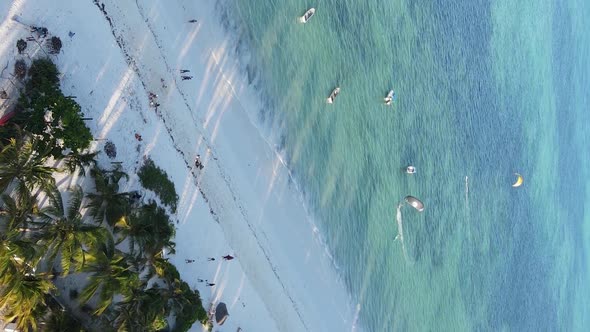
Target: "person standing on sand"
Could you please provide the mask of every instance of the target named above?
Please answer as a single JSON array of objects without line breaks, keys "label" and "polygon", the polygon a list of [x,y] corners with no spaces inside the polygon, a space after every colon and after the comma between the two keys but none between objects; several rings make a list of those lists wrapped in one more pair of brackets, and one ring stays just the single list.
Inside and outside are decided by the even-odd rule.
[{"label": "person standing on sand", "polygon": [[200,155],[198,153],[195,159],[195,166],[200,169],[203,169],[204,167],[205,166],[201,163],[200,159]]}]

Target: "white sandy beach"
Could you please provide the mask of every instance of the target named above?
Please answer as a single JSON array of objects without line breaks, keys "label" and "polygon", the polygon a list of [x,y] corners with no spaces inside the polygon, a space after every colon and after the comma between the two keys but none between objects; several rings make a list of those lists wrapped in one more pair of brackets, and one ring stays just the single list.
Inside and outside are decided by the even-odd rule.
[{"label": "white sandy beach", "polygon": [[[64,44],[61,54],[52,57],[62,73],[62,89],[66,95],[73,95],[91,121],[87,122],[97,140],[95,148],[102,150],[106,138],[117,146],[117,160],[131,177],[126,190],[138,188],[137,170],[143,158],[150,157],[173,178],[180,200],[177,214],[176,253],[169,258],[177,267],[183,279],[200,291],[205,307],[223,300],[227,304],[230,316],[223,326],[214,326],[213,331],[289,331],[358,331],[356,324],[357,310],[338,277],[330,256],[304,206],[301,197],[279,155],[258,130],[253,114],[263,106],[240,69],[232,36],[224,31],[214,2],[198,0],[105,0],[96,4],[91,0],[16,0],[0,2],[0,68],[9,62],[9,66],[2,76],[1,87],[8,87],[7,77],[12,70],[17,39],[29,34],[27,27],[12,19],[16,14],[25,23],[48,28],[51,35],[59,36]],[[158,94],[158,111],[149,106],[149,92]],[[199,153],[205,166],[203,170],[195,169],[193,161]],[[191,80],[181,81],[180,69],[190,69]],[[98,161],[105,168],[112,161],[102,153]],[[233,261],[223,261],[220,257],[227,254],[235,256]],[[208,287],[197,279],[205,279],[216,285]],[[144,138],[140,143],[134,138],[136,132]],[[186,264],[184,259],[195,259],[194,263]],[[198,322],[192,330],[201,331]],[[207,261],[207,257],[216,257],[214,262]],[[195,18],[198,23],[187,23]],[[148,193],[143,198],[154,197]]]}]

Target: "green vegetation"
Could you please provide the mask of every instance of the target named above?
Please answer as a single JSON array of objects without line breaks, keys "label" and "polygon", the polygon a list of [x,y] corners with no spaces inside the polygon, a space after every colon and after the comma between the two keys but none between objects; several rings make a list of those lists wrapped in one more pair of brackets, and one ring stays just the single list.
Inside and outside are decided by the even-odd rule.
[{"label": "green vegetation", "polygon": [[181,281],[179,297],[185,303],[181,303],[180,308],[176,315],[176,322],[173,331],[178,332],[187,331],[193,324],[197,320],[203,324],[207,324],[208,320],[207,313],[201,304],[200,306],[201,301],[200,296],[198,291],[190,289],[187,283],[183,281]]},{"label": "green vegetation", "polygon": [[0,154],[0,191],[5,192],[11,185],[23,189],[18,192],[26,192],[24,189],[31,191],[38,189],[49,191],[55,186],[55,181],[52,174],[57,171],[54,167],[44,166],[48,156],[48,147],[44,146],[36,140],[29,137],[21,137],[20,139],[10,138],[7,145],[2,146]]},{"label": "green vegetation", "polygon": [[38,218],[44,229],[40,236],[46,245],[49,256],[47,257],[48,261],[52,263],[59,253],[61,259],[62,275],[67,275],[70,271],[73,263],[77,273],[84,266],[90,249],[84,248],[93,248],[98,244],[104,242],[107,236],[106,230],[100,227],[84,223],[80,211],[83,197],[83,193],[81,187],[76,187],[71,193],[70,204],[66,207],[63,201],[61,193],[55,188],[47,194],[49,201],[49,205],[40,211]]},{"label": "green vegetation", "polygon": [[118,250],[111,243],[107,245],[101,245],[89,259],[83,270],[90,273],[89,282],[81,293],[80,299],[82,303],[86,303],[98,293],[99,302],[97,308],[92,312],[96,315],[100,315],[111,306],[113,299],[116,294],[120,294],[124,297],[128,297],[132,295],[132,291],[139,286],[140,282],[138,271],[133,269],[131,262],[127,259],[126,254]]},{"label": "green vegetation", "polygon": [[88,209],[89,207],[89,214],[94,218],[96,222],[101,223],[104,221],[112,227],[122,218],[129,213],[129,199],[130,193],[124,192],[119,192],[119,181],[123,178],[127,179],[127,175],[117,167],[110,171],[105,171],[95,166],[90,172],[95,181],[96,192],[85,195],[89,200]]},{"label": "green vegetation", "polygon": [[181,280],[178,272],[175,266],[171,264],[166,260],[161,258],[156,258],[152,264],[154,268],[153,272],[164,282],[165,287],[160,288],[160,293],[162,297],[168,299],[176,313],[176,320],[175,325],[172,331],[187,331],[192,325],[197,320],[203,324],[207,324],[208,320],[207,314],[201,303],[200,295],[198,291],[191,289],[187,283]]},{"label": "green vegetation", "polygon": [[75,102],[73,98],[64,96],[59,87],[59,73],[55,65],[48,59],[36,59],[32,64],[28,72],[29,78],[25,85],[25,89],[18,102],[17,108],[18,112],[13,121],[18,126],[37,137],[42,137],[38,144],[51,148],[51,155],[55,158],[61,158],[64,151],[69,149],[73,151],[80,152],[89,147],[92,137],[91,133],[83,120],[83,115],[80,105]]},{"label": "green vegetation", "polygon": [[[15,321],[20,331],[78,331],[99,329],[126,331],[186,331],[198,320],[206,324],[207,316],[198,292],[191,289],[180,277],[176,268],[163,257],[163,250],[174,252],[174,227],[165,209],[152,202],[144,204],[132,200],[130,193],[120,191],[119,183],[128,177],[119,167],[108,170],[100,169],[94,159],[97,154],[84,152],[93,138],[83,122],[79,104],[60,93],[57,68],[48,59],[34,60],[17,107],[17,114],[0,131],[0,309],[0,321]],[[150,160],[142,169],[140,176],[145,187],[154,191],[175,212],[178,198],[173,185],[164,172]],[[58,190],[54,176],[63,170],[46,165],[51,155],[58,160],[70,174],[77,172],[94,180],[95,188],[93,192],[84,193],[81,187],[75,185],[67,194]],[[80,292],[74,289],[65,294],[59,294],[52,280],[81,272],[88,273],[87,281]],[[82,312],[92,315],[93,321],[77,318],[72,310],[65,309],[57,302],[61,297],[78,303]],[[124,240],[130,244],[129,251],[122,251],[116,246]],[[47,121],[47,109],[52,110],[52,118]],[[176,322],[173,327],[167,324],[173,316]]]},{"label": "green vegetation", "polygon": [[43,325],[40,330],[44,332],[65,331],[81,332],[85,331],[82,326],[80,322],[67,311],[63,310],[63,308],[52,298],[48,298],[48,307],[49,311],[43,320]]},{"label": "green vegetation", "polygon": [[130,253],[134,254],[139,247],[148,260],[159,255],[164,247],[173,254],[175,245],[171,240],[175,234],[175,230],[164,209],[157,206],[155,202],[151,202],[135,210],[123,218],[115,225],[116,229],[119,233],[130,237]]},{"label": "green vegetation", "polygon": [[163,170],[156,166],[151,159],[147,159],[141,168],[138,174],[142,185],[145,188],[154,191],[159,197],[162,203],[170,207],[173,213],[175,213],[177,208],[178,196],[175,190],[174,185]]}]

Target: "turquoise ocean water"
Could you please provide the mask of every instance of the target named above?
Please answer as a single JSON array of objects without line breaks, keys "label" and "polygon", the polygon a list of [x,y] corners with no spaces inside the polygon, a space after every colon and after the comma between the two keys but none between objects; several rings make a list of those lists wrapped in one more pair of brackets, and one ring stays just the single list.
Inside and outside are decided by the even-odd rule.
[{"label": "turquoise ocean water", "polygon": [[[227,14],[235,18],[242,48],[247,48],[252,55],[247,72],[266,99],[266,107],[258,112],[259,119],[281,136],[279,144],[301,188],[352,297],[361,305],[360,323],[366,331],[444,330],[579,331],[590,329],[589,209],[590,83],[590,2],[586,0],[474,0],[422,1],[250,0],[229,2]],[[399,210],[404,232],[403,247],[397,237],[397,206],[408,193],[423,199],[427,209],[421,214],[406,205]],[[317,7],[316,15],[305,25],[296,22],[308,7]],[[334,105],[326,105],[325,98],[336,85],[342,90]],[[397,94],[393,107],[383,106],[382,99],[391,87]],[[515,171],[526,178],[523,187],[511,188]],[[408,164],[416,165],[419,173],[410,177],[401,170]]]}]

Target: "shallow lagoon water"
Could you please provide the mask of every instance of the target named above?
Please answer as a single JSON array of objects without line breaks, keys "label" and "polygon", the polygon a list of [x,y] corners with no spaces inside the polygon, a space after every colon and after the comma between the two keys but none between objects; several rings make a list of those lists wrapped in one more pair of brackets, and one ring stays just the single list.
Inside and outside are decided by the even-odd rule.
[{"label": "shallow lagoon water", "polygon": [[[588,179],[588,89],[590,81],[588,22],[590,3],[579,0],[563,1],[433,1],[423,5],[405,0],[391,3],[325,0],[314,4],[298,0],[232,1],[228,13],[235,19],[242,46],[249,54],[248,71],[267,103],[263,110],[253,110],[270,135],[278,135],[277,146],[285,156],[353,299],[360,305],[360,322],[367,331],[423,330],[584,330],[590,323],[584,314],[590,311],[588,281]],[[403,246],[398,237],[397,206],[407,194],[419,197],[427,206],[422,214],[406,205],[399,210],[404,229]],[[307,24],[297,24],[297,18],[313,5],[318,11]],[[336,85],[342,89],[334,104],[328,105],[324,100]],[[397,93],[392,107],[384,106],[383,98],[391,88]],[[522,187],[512,188],[516,171],[526,179]],[[408,163],[417,167],[417,174],[410,176],[403,171]]]}]

